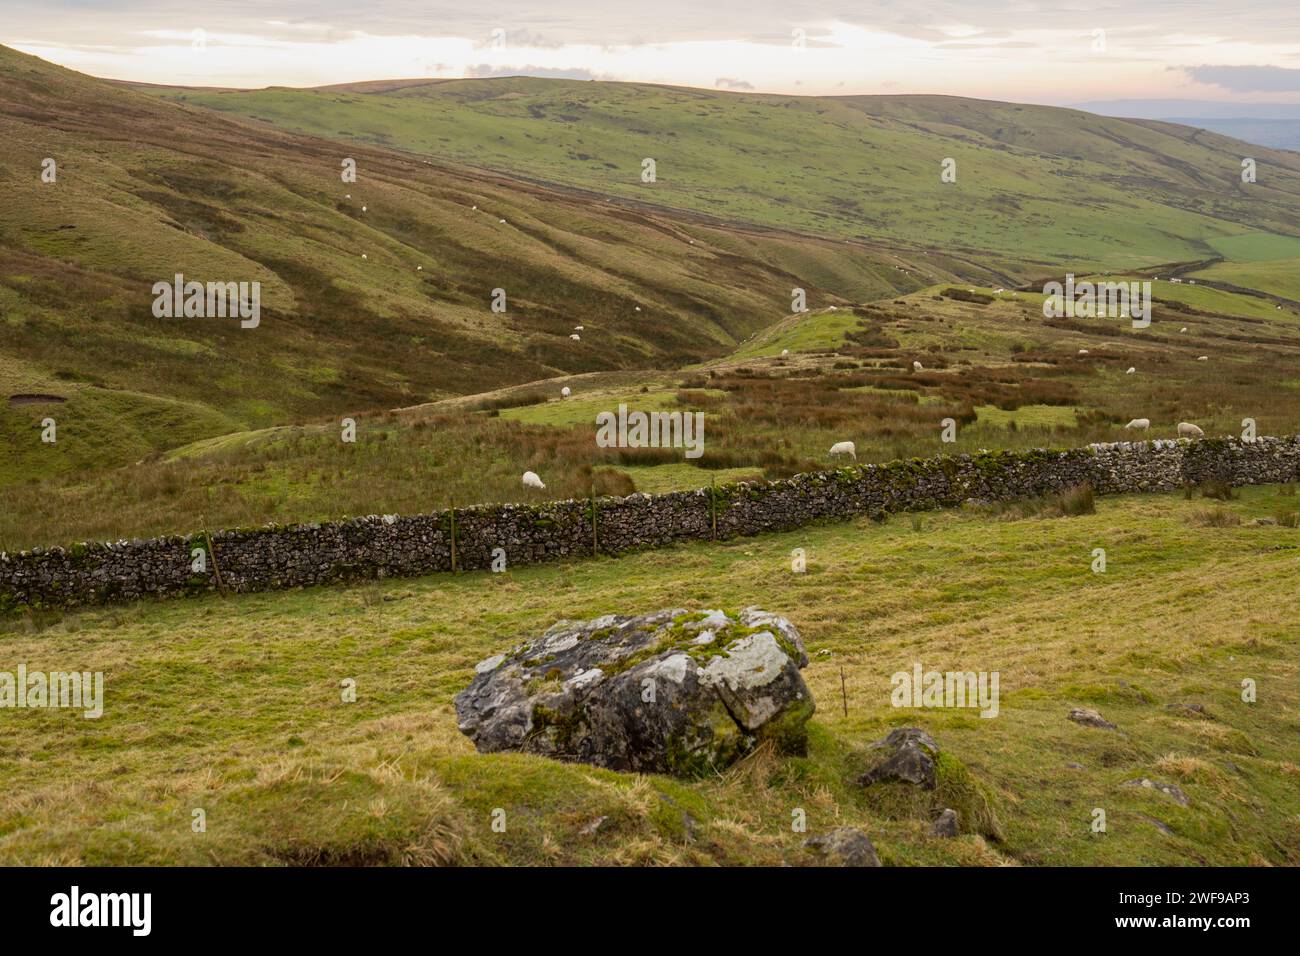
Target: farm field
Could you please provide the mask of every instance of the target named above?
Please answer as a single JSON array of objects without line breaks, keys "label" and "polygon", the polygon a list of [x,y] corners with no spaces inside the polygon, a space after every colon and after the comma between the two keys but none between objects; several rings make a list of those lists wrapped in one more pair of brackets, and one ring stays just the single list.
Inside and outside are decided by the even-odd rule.
[{"label": "farm field", "polygon": [[[1279,586],[1300,576],[1297,530],[1253,521],[1300,508],[1293,488],[1249,488],[1227,503],[1175,494],[1099,499],[1095,515],[1027,518],[976,510],[893,517],[608,559],[485,573],[34,616],[4,624],[0,642],[34,668],[69,660],[105,674],[105,712],[93,728],[72,712],[17,712],[0,748],[9,769],[0,804],[0,861],[100,865],[155,863],[225,864],[773,864],[810,862],[790,823],[792,809],[805,809],[809,835],[837,826],[863,826],[887,865],[1296,865],[1300,860],[1300,658],[1289,608],[1278,602]],[[762,751],[725,773],[696,780],[618,773],[519,754],[478,755],[457,729],[451,703],[478,661],[565,617],[592,617],[625,607],[735,608],[751,602],[787,615],[801,630],[812,660],[804,674],[817,704],[807,758],[779,758]],[[951,761],[937,791],[921,799],[879,784],[868,792],[852,783],[867,744],[904,725],[926,727]],[[918,663],[940,670],[956,665],[1001,672],[1000,716],[986,721],[973,711],[892,709],[890,675]],[[929,821],[941,806],[956,806],[968,822],[955,840],[928,836]],[[1066,720],[1071,707],[1096,707],[1118,730],[1093,729]],[[1144,777],[1176,786],[1189,803],[1124,783]],[[1104,544],[1110,557],[1106,574],[1090,571],[1091,549]],[[503,807],[511,824],[504,835],[490,829],[492,810]],[[790,551],[806,549],[807,573],[790,574]],[[1094,807],[1107,809],[1108,832],[1089,830]],[[1257,681],[1258,703],[1240,701],[1241,680]],[[357,702],[340,702],[343,679],[356,680]],[[207,832],[191,832],[192,809],[206,810]],[[847,717],[840,694],[840,667],[846,674]]]},{"label": "farm field", "polygon": [[[861,462],[1000,448],[1066,447],[1133,437],[1122,426],[1135,416],[1152,418],[1152,437],[1171,437],[1178,420],[1197,421],[1212,435],[1240,435],[1243,418],[1254,418],[1260,435],[1300,431],[1300,388],[1277,384],[1300,381],[1300,325],[1291,311],[1259,310],[1255,297],[1159,282],[1151,327],[1139,331],[1113,320],[1042,320],[1040,296],[973,287],[988,303],[949,298],[944,286],[861,307],[796,316],[774,327],[774,343],[673,372],[621,373],[616,383],[562,377],[506,391],[477,405],[458,400],[357,416],[357,441],[344,445],[338,423],[322,422],[245,432],[200,441],[120,467],[87,474],[69,464],[40,479],[50,460],[94,461],[95,450],[72,431],[54,454],[33,444],[25,480],[0,487],[0,547],[16,548],[278,522],[318,521],[370,512],[412,514],[466,504],[680,490],[743,478],[777,478],[828,467],[827,451],[837,440],[854,440]],[[596,413],[616,410],[621,402],[637,409],[704,413],[706,444],[702,458],[687,461],[679,449],[598,449],[593,440]],[[34,429],[51,406],[23,405],[0,413]],[[522,491],[518,476],[526,469],[543,476],[545,491]],[[954,443],[942,442],[942,422],[949,417],[958,423]]]}]

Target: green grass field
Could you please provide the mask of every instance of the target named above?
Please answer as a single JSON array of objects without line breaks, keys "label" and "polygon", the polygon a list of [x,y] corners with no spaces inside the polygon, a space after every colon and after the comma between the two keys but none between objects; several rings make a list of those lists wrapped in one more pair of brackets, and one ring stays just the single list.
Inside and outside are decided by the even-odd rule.
[{"label": "green grass field", "polygon": [[[34,669],[80,668],[105,672],[104,716],[93,722],[67,711],[12,711],[0,749],[8,767],[0,807],[0,862],[85,864],[488,863],[525,864],[768,864],[804,862],[802,839],[835,826],[863,826],[888,865],[1296,865],[1300,860],[1299,659],[1291,612],[1277,586],[1300,575],[1300,531],[1248,522],[1300,507],[1277,488],[1254,488],[1226,504],[1169,495],[1101,499],[1093,516],[1019,519],[972,511],[903,516],[631,556],[479,574],[32,616],[4,623],[5,655]],[[520,755],[477,755],[456,728],[451,698],[468,683],[474,663],[559,619],[665,606],[734,607],[754,603],[787,615],[801,629],[813,661],[804,673],[817,703],[808,758],[783,759],[762,752],[724,775],[694,781],[616,773]],[[948,755],[949,782],[925,798],[852,785],[865,746],[900,724],[926,727]],[[970,711],[891,709],[889,676],[918,662],[927,668],[1000,672],[1000,715],[983,720]],[[967,825],[955,841],[930,838],[927,824],[944,805],[959,807]],[[1097,707],[1119,730],[1086,729],[1065,719],[1073,706]],[[1177,785],[1190,805],[1122,784],[1143,777]],[[1247,523],[1207,526],[1202,515],[1217,508]],[[790,551],[806,549],[808,572],[790,573]],[[1106,574],[1089,570],[1095,547],[1108,550]],[[1107,812],[1107,833],[1089,832],[1096,807]],[[342,703],[340,681],[356,680],[357,702]],[[807,812],[808,835],[790,829],[794,809]],[[1241,702],[1244,678],[1258,684],[1257,703]],[[490,829],[495,808],[506,810],[506,833]],[[190,829],[195,809],[206,812],[206,833]],[[846,674],[847,717],[840,696],[840,669]],[[583,831],[604,816],[598,837]]]}]

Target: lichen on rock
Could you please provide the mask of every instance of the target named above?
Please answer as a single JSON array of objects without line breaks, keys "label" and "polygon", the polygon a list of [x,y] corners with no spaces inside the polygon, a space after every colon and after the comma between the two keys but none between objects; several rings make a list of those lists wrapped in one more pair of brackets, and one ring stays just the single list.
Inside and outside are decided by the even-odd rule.
[{"label": "lichen on rock", "polygon": [[559,621],[534,640],[480,662],[470,685],[454,701],[460,728],[482,752],[519,751],[622,770],[694,776],[724,768],[769,740],[782,753],[802,754],[806,749],[806,723],[816,708],[799,671],[809,661],[798,631],[787,619],[752,606],[737,613],[668,609],[637,616],[609,615],[587,621]]}]

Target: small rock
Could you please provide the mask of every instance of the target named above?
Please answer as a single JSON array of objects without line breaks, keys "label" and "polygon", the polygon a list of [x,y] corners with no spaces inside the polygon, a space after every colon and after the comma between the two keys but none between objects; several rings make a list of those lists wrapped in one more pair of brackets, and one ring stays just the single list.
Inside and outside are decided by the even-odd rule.
[{"label": "small rock", "polygon": [[1143,814],[1138,815],[1150,823],[1163,833],[1167,835],[1173,835],[1172,829],[1156,818]]},{"label": "small rock", "polygon": [[1177,786],[1152,780],[1148,778],[1141,778],[1124,782],[1121,786],[1128,787],[1138,787],[1156,790],[1169,796],[1182,806],[1188,806],[1190,802],[1186,795]]},{"label": "small rock", "polygon": [[920,728],[896,728],[883,739],[872,744],[872,749],[886,749],[891,751],[881,762],[858,778],[857,783],[864,787],[879,782],[897,781],[921,786],[926,789],[933,789],[936,784],[935,758],[939,756],[940,751],[937,744],[930,735]]},{"label": "small rock", "polygon": [[958,817],[956,811],[950,808],[945,808],[932,826],[932,836],[946,838],[955,838],[958,834]]},{"label": "small rock", "polygon": [[1086,708],[1073,708],[1068,715],[1070,720],[1083,725],[1106,729],[1115,729],[1116,725],[1104,719],[1096,709]]},{"label": "small rock", "polygon": [[1196,719],[1200,719],[1209,720],[1213,719],[1212,715],[1206,710],[1202,704],[1194,703],[1175,702],[1166,705],[1166,709],[1175,713],[1179,716]]},{"label": "small rock", "polygon": [[807,839],[803,844],[824,859],[824,865],[846,867],[880,867],[881,863],[874,846],[868,836],[859,829],[847,827],[840,827],[818,836]]}]

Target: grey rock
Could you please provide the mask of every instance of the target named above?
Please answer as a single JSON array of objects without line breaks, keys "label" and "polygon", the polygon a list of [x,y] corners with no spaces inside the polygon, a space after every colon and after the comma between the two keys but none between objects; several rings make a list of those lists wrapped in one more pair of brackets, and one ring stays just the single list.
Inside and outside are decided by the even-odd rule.
[{"label": "grey rock", "polygon": [[1105,729],[1115,729],[1116,725],[1104,719],[1100,713],[1094,709],[1088,708],[1075,708],[1070,711],[1068,716],[1070,720],[1083,725]]},{"label": "grey rock", "polygon": [[959,821],[956,811],[946,807],[934,823],[931,832],[933,836],[944,838],[955,838],[959,832]]},{"label": "grey rock", "polygon": [[1141,817],[1154,826],[1163,833],[1167,835],[1173,835],[1173,830],[1163,822],[1153,817],[1144,814],[1140,814]]},{"label": "grey rock", "polygon": [[472,683],[454,699],[459,726],[481,752],[520,751],[626,771],[675,773],[686,777],[725,768],[767,739],[782,753],[804,753],[807,721],[814,711],[814,701],[799,671],[808,661],[801,637],[789,620],[751,606],[732,618],[721,611],[690,612],[679,608],[635,616],[609,615],[587,621],[561,620],[535,639],[478,663]]},{"label": "grey rock", "polygon": [[869,837],[859,829],[847,827],[839,827],[825,834],[812,837],[806,840],[804,845],[823,860],[824,865],[846,867],[880,867],[881,863],[873,844]]},{"label": "grey rock", "polygon": [[1128,787],[1138,787],[1158,791],[1170,797],[1181,806],[1188,806],[1190,801],[1181,789],[1173,785],[1149,779],[1145,777],[1124,782],[1121,786]]},{"label": "grey rock", "polygon": [[920,786],[926,789],[933,789],[936,784],[936,772],[935,761],[940,752],[938,745],[929,734],[919,728],[910,727],[894,729],[883,739],[872,744],[872,750],[883,750],[887,753],[869,770],[857,778],[857,783],[864,787],[881,782],[901,782]]},{"label": "grey rock", "polygon": [[1166,709],[1175,713],[1176,715],[1193,719],[1198,719],[1211,720],[1215,718],[1206,710],[1202,704],[1196,703],[1189,703],[1177,702],[1166,705]]}]

